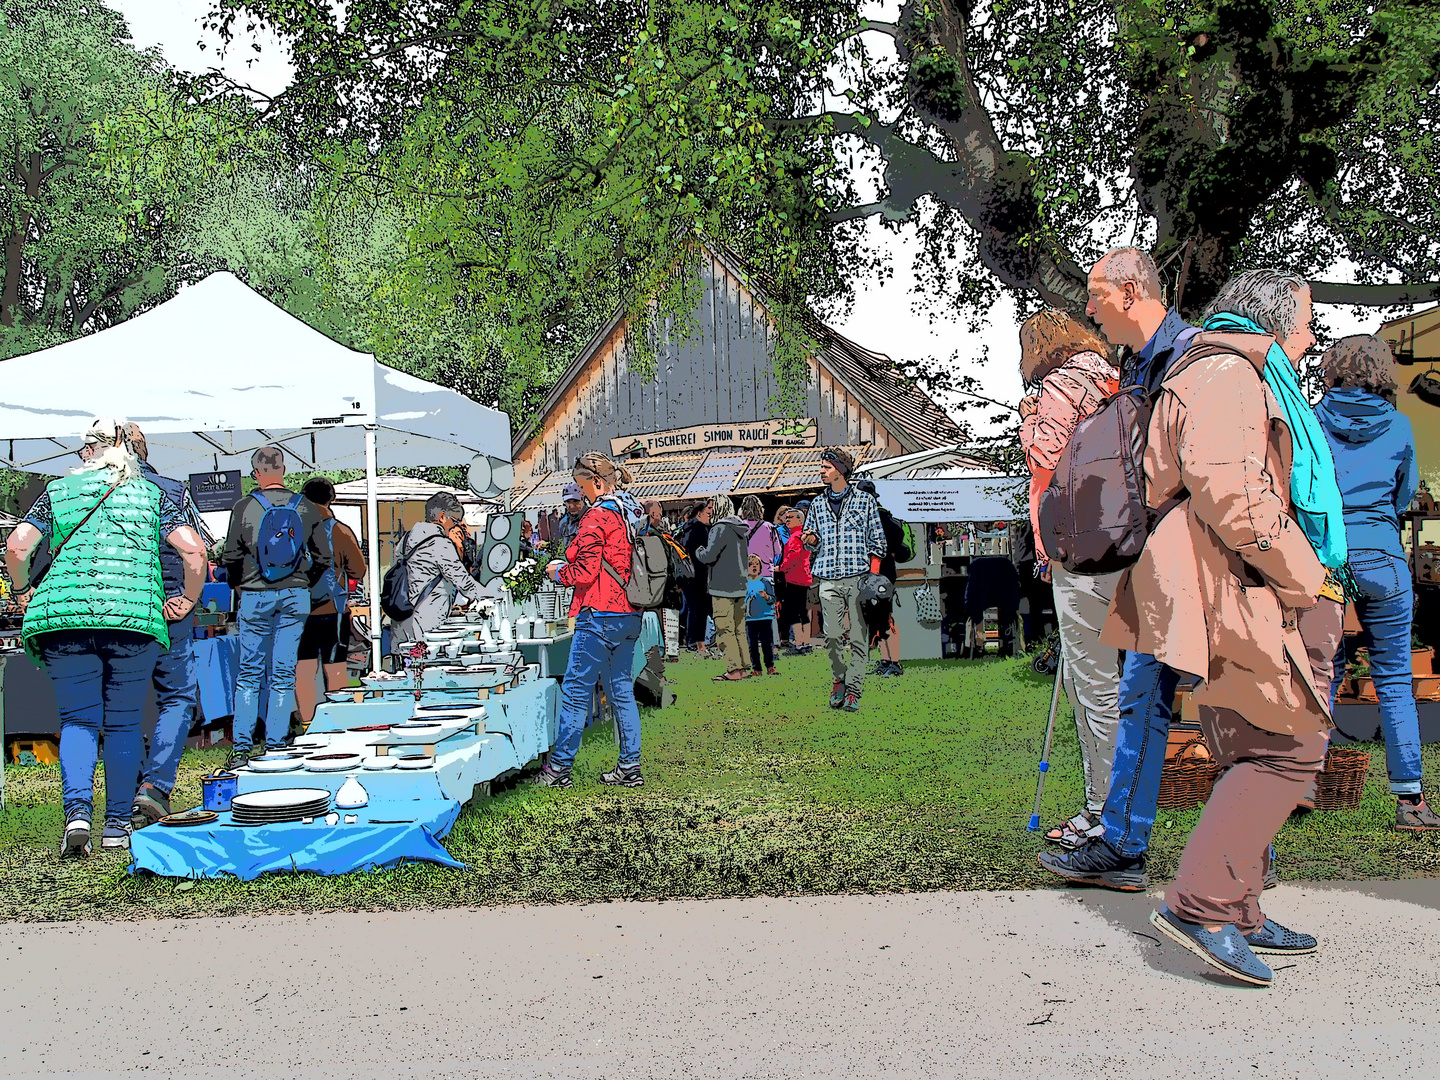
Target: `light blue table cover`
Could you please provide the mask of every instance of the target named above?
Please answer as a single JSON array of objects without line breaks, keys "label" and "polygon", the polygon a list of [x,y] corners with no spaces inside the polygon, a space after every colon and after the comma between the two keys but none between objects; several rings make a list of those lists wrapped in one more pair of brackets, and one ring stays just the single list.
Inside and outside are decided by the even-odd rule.
[{"label": "light blue table cover", "polygon": [[[240,793],[291,787],[325,788],[334,795],[352,774],[366,789],[370,804],[356,811],[357,825],[285,824],[244,828],[224,825],[227,813],[213,826],[174,828],[151,826],[132,835],[132,872],[143,870],[170,877],[214,877],[229,874],[248,880],[270,870],[308,870],[330,875],[387,866],[404,859],[420,859],[461,867],[440,844],[476,786],[529,763],[550,748],[557,733],[559,688],[554,679],[536,680],[485,701],[486,733],[455,735],[436,744],[436,766],[420,770],[259,773],[242,770],[238,784]],[[412,716],[416,702],[409,694],[393,698],[321,705],[309,733],[345,733],[355,742],[366,738],[347,729],[362,725],[400,722]],[[411,825],[367,825],[371,818],[387,818],[416,817]],[[453,701],[453,695],[424,693],[420,703]]]},{"label": "light blue table cover", "polygon": [[[229,875],[248,881],[268,871],[309,871],[327,875],[390,867],[404,861],[427,861],[463,869],[439,842],[451,829],[461,810],[458,801],[433,799],[379,804],[352,811],[359,819],[357,824],[329,826],[322,821],[307,825],[296,822],[252,827],[231,826],[228,812],[211,825],[171,828],[155,825],[136,832],[132,838],[132,872],[147,871],[161,876],[183,878],[213,878]],[[372,824],[371,819],[391,820],[413,818],[406,824]]]}]

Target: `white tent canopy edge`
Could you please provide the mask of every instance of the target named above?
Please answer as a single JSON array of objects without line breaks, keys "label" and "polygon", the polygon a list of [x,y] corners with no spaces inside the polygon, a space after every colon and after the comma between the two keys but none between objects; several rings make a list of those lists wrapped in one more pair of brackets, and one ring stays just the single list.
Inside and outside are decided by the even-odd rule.
[{"label": "white tent canopy edge", "polygon": [[63,473],[94,417],[110,415],[135,422],[145,431],[151,464],[163,474],[182,478],[192,472],[250,469],[250,455],[262,445],[281,445],[298,470],[364,469],[366,474],[372,657],[379,664],[378,513],[373,487],[379,458],[392,467],[464,465],[479,455],[489,458],[498,482],[504,480],[511,454],[510,418],[454,391],[378,363],[372,356],[346,348],[265,299],[230,273],[222,271],[180,291],[172,300],[108,329],[0,364],[0,465],[40,473]]}]

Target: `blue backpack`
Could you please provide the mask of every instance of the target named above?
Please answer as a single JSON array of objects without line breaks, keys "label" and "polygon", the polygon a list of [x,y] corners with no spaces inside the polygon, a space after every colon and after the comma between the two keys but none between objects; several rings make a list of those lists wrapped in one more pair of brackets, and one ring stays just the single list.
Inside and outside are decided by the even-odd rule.
[{"label": "blue backpack", "polygon": [[285,505],[275,505],[258,489],[251,494],[265,508],[257,533],[256,549],[254,556],[261,576],[268,582],[277,582],[308,568],[310,562],[306,544],[305,527],[297,508],[303,496],[295,493]]},{"label": "blue backpack", "polygon": [[333,559],[334,546],[333,535],[336,518],[324,519],[323,525],[332,554],[332,562],[310,588],[312,608],[320,606],[329,601],[335,604],[337,614],[343,614],[348,606],[348,584],[339,578]]}]

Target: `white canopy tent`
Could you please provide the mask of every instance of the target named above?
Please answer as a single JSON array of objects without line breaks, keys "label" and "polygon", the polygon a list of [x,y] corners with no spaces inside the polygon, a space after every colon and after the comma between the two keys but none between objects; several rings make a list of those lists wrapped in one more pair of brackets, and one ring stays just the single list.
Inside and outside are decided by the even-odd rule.
[{"label": "white canopy tent", "polygon": [[62,474],[94,417],[107,416],[135,421],[146,434],[150,462],[163,474],[181,478],[196,472],[250,469],[250,454],[264,444],[283,447],[296,470],[365,469],[367,481],[372,650],[378,668],[378,535],[375,483],[378,458],[391,467],[462,465],[484,458],[497,495],[512,485],[510,418],[454,391],[380,364],[371,356],[344,347],[274,305],[230,274],[221,272],[183,290],[171,301],[104,331],[0,363],[0,465],[36,472]]}]

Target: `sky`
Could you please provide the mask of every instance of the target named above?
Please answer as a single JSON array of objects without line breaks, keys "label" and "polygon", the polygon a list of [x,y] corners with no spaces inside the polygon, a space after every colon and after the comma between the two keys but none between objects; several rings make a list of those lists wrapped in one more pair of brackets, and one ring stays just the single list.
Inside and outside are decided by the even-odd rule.
[{"label": "sky", "polygon": [[[901,361],[934,357],[945,359],[958,353],[957,370],[983,380],[990,397],[1016,403],[1024,392],[1018,372],[1018,328],[1013,301],[1005,297],[993,308],[981,332],[973,335],[959,317],[924,304],[921,313],[913,309],[918,298],[912,268],[918,245],[913,226],[897,234],[881,229],[873,217],[865,225],[866,243],[889,258],[894,274],[884,282],[856,282],[856,301],[848,315],[831,320],[833,327],[863,346]],[[293,73],[283,47],[272,37],[239,39],[224,59],[218,57],[219,38],[201,29],[200,21],[210,8],[210,0],[105,0],[126,17],[137,48],[157,47],[170,65],[196,74],[217,67],[233,78],[272,95],[284,89]],[[1357,320],[1349,310],[1321,305],[1316,311],[1333,336],[1375,331],[1381,320],[1377,314]],[[978,432],[987,430],[989,410],[975,410],[956,417]],[[898,2],[874,4],[866,13],[877,19],[894,19],[898,13]],[[258,54],[249,45],[260,44]],[[980,363],[988,348],[988,361]]]}]

